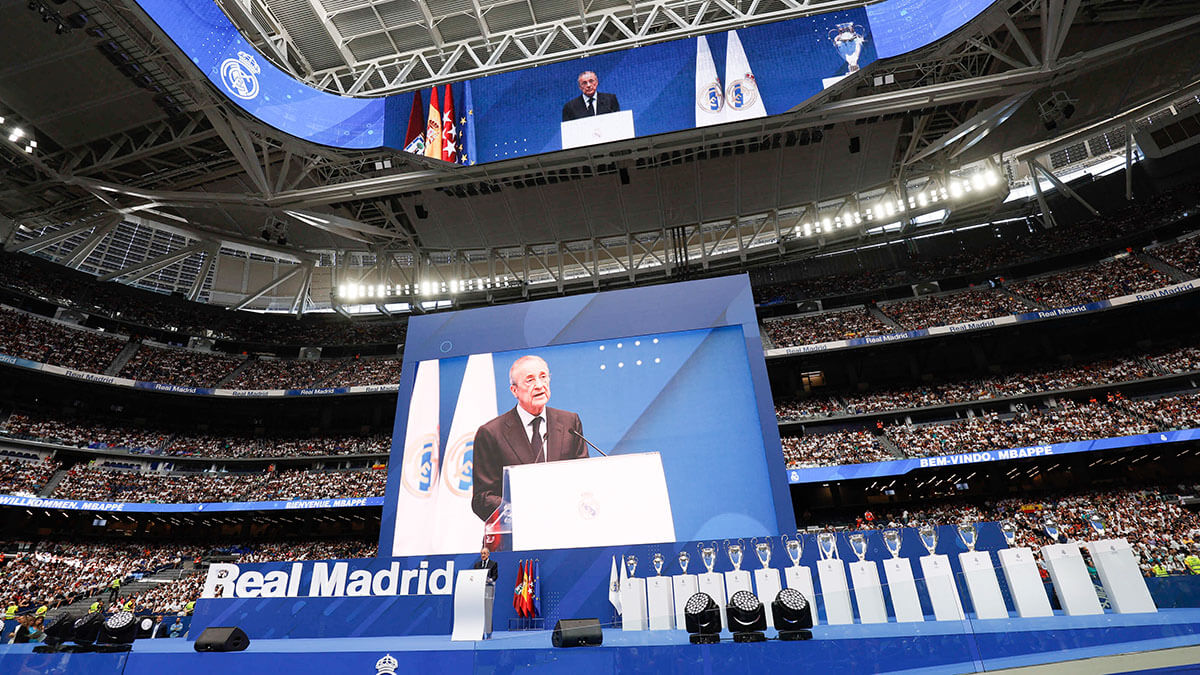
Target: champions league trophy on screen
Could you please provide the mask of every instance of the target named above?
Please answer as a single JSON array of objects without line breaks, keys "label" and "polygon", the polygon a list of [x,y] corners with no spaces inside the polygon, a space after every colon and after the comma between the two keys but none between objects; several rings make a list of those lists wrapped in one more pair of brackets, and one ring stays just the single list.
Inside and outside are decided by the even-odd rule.
[{"label": "champions league trophy on screen", "polygon": [[839,24],[828,31],[828,36],[841,56],[848,63],[848,73],[854,73],[860,69],[858,63],[865,40],[862,28],[851,22]]}]

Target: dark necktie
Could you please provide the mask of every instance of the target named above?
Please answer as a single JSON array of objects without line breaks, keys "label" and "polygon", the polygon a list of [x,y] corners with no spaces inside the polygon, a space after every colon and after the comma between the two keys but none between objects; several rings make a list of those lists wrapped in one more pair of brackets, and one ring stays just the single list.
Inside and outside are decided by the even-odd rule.
[{"label": "dark necktie", "polygon": [[535,462],[540,460],[542,457],[544,446],[542,435],[540,429],[542,417],[535,417],[532,421],[532,431],[531,444],[535,454]]},{"label": "dark necktie", "polygon": [[596,115],[595,100],[594,96],[587,99],[587,106],[589,110],[591,115]]}]

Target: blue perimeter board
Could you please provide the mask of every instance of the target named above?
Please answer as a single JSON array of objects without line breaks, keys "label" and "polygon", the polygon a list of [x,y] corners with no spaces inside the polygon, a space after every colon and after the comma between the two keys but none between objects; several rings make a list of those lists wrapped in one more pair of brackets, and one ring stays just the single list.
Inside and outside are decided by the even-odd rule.
[{"label": "blue perimeter board", "polygon": [[189,641],[177,639],[139,641],[129,654],[36,655],[29,645],[0,646],[0,671],[14,675],[28,673],[155,675],[165,673],[208,675],[212,673],[377,673],[377,661],[390,654],[399,664],[397,672],[464,672],[517,673],[533,667],[542,673],[640,673],[777,672],[803,667],[808,672],[866,673],[885,672],[963,673],[1200,644],[1200,609],[1167,609],[1154,614],[1115,615],[904,624],[817,626],[812,641],[734,644],[727,635],[719,645],[691,646],[684,631],[633,632],[605,629],[603,647],[556,649],[550,645],[550,631],[499,632],[489,641],[453,643],[447,636],[388,638],[347,638],[304,640],[252,640],[247,651],[221,654],[196,653]]}]

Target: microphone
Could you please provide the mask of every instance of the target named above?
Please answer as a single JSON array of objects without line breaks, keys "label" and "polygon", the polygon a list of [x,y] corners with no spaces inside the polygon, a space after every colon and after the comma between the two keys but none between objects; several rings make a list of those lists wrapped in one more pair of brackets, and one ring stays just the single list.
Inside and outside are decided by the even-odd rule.
[{"label": "microphone", "polygon": [[568,430],[573,434],[581,439],[589,446],[594,449],[598,452],[603,456],[608,457],[608,454],[603,451],[580,433],[573,428]]}]

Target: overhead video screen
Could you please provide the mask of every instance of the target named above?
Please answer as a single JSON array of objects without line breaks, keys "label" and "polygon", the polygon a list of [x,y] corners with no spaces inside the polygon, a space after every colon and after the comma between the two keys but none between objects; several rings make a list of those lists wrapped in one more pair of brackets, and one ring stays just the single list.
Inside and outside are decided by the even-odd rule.
[{"label": "overhead video screen", "polygon": [[[751,304],[737,288],[744,277],[588,296],[493,308],[413,318],[397,410],[380,553],[395,556],[473,552],[487,541],[489,548],[521,550],[764,536],[790,528],[791,516],[778,438]],[[446,350],[444,358],[421,358],[422,346],[435,354]],[[716,292],[709,303],[699,297],[703,286]],[[663,306],[656,320],[639,321]],[[646,324],[644,333],[628,330]]]},{"label": "overhead video screen", "polygon": [[992,1],[890,0],[868,6],[640,47],[474,79],[381,98],[344,97],[312,88],[272,65],[240,34],[213,0],[138,0],[139,4],[222,93],[248,113],[281,131],[316,143],[350,149],[392,147],[449,162],[468,165],[750,119],[786,112],[878,59],[902,54],[935,42],[978,15]]}]

